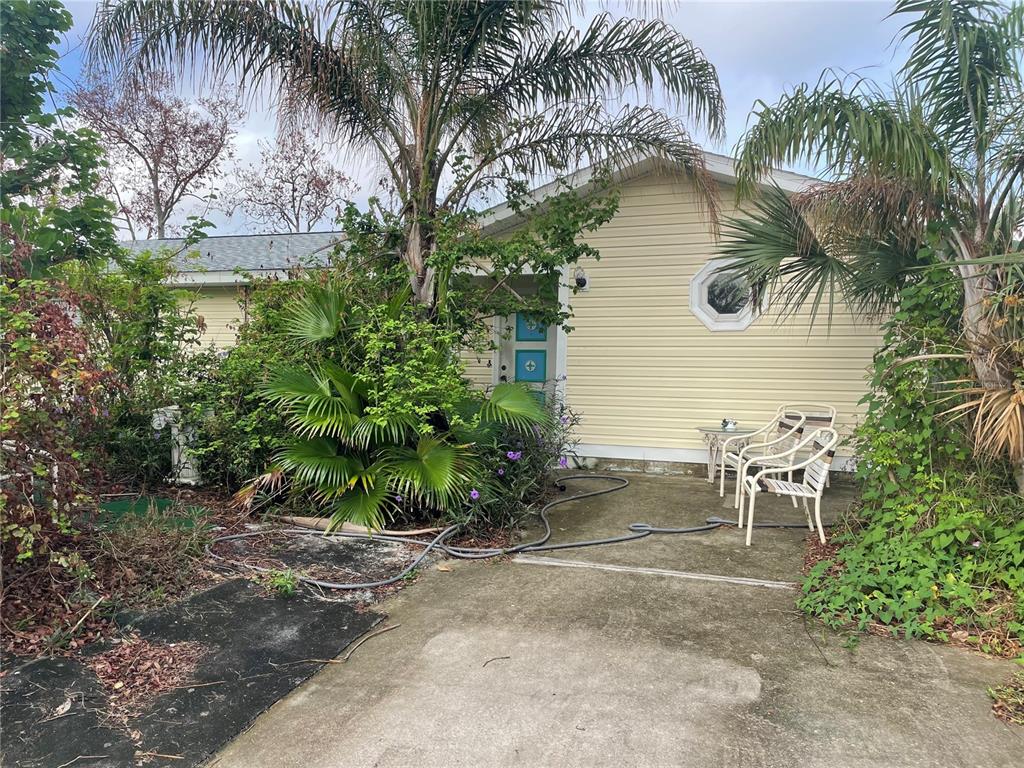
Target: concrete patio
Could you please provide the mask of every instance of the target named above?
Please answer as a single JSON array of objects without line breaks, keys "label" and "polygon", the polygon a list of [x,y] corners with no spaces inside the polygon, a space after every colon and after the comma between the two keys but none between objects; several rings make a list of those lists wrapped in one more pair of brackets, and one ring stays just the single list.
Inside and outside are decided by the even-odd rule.
[{"label": "concrete patio", "polygon": [[[1012,664],[937,645],[864,637],[855,651],[794,610],[795,591],[781,583],[798,581],[805,530],[757,530],[749,550],[735,529],[721,529],[708,534],[650,537],[641,541],[503,561],[447,562],[445,572],[434,568],[383,606],[398,629],[367,641],[347,663],[328,666],[270,710],[211,762],[219,768],[402,766],[670,766],[886,767],[1019,766],[1024,749],[1023,735],[993,718],[985,688],[1009,675]],[[698,478],[630,476],[631,486],[620,492],[569,504],[553,511],[554,542],[620,534],[634,520],[672,526],[699,524],[708,515],[732,516],[732,508]],[[802,521],[803,513],[784,500],[766,505],[759,520]],[[848,503],[852,493],[838,485],[828,495],[827,520]],[[570,484],[570,491],[594,488],[595,483]]]}]

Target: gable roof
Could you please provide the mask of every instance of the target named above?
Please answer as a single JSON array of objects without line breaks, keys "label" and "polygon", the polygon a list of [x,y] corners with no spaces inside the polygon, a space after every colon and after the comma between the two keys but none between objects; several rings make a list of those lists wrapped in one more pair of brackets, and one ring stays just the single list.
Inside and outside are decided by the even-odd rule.
[{"label": "gable roof", "polygon": [[[671,172],[678,171],[670,162],[658,157],[648,155],[613,165],[612,180],[618,182],[634,179],[659,170]],[[511,228],[520,222],[521,218],[506,202],[494,206],[484,212],[480,222],[484,230],[492,234]],[[715,180],[727,184],[735,184],[737,177],[734,157],[703,151],[706,169]],[[760,185],[766,187],[775,184],[789,192],[800,192],[817,182],[815,178],[790,171],[778,169],[773,171]],[[571,174],[564,181],[570,189],[585,193],[591,188],[598,165],[594,164]],[[539,201],[559,191],[559,181],[553,181],[533,189],[529,196],[532,201]]]},{"label": "gable roof", "polygon": [[[285,277],[293,267],[324,265],[333,247],[345,240],[341,231],[327,232],[209,236],[186,250],[183,240],[176,238],[126,241],[123,245],[134,252],[170,248],[177,252],[175,260],[179,273],[173,283],[180,285],[234,285],[249,282],[239,271],[265,277],[270,276]],[[612,181],[622,182],[658,171],[677,172],[666,160],[652,156],[644,156],[620,164],[612,170]],[[487,209],[479,220],[485,232],[495,235],[520,223],[521,217],[505,202]],[[704,151],[705,165],[712,177],[725,184],[736,184],[735,160],[728,156]],[[761,186],[775,184],[789,192],[803,191],[818,180],[812,177],[785,170],[774,170]],[[564,182],[571,188],[584,193],[592,187],[597,167],[593,165],[572,173]],[[539,201],[559,191],[559,182],[553,181],[535,188],[529,195],[532,200]]]},{"label": "gable roof", "polygon": [[293,233],[262,235],[232,235],[210,236],[187,248],[181,238],[172,238],[128,241],[122,244],[133,252],[168,248],[175,251],[174,262],[179,274],[175,281],[184,284],[231,284],[247,282],[236,270],[263,276],[282,274],[293,267],[325,264],[332,248],[343,240],[343,234],[337,231],[327,232]]}]

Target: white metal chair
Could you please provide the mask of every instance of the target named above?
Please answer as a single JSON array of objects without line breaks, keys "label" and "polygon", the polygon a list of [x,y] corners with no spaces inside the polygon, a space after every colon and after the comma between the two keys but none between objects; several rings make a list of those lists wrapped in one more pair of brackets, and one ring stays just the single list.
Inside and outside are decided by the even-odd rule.
[{"label": "white metal chair", "polygon": [[[725,497],[725,477],[727,466],[736,470],[736,488],[734,500],[734,506],[738,507],[741,503],[742,493],[741,489],[745,465],[750,463],[750,459],[756,458],[773,465],[772,457],[778,454],[785,454],[801,438],[805,420],[802,413],[796,410],[788,403],[778,408],[774,418],[764,426],[753,432],[728,438],[722,442],[720,465],[720,496]],[[730,443],[734,444],[746,441],[746,447],[729,449]]]},{"label": "white metal chair", "polygon": [[[751,542],[756,498],[758,493],[762,492],[802,499],[810,530],[817,526],[819,540],[824,544],[825,538],[821,517],[821,499],[839,440],[838,433],[834,429],[826,428],[817,430],[788,452],[791,462],[784,466],[767,467],[742,481],[749,498],[749,505],[746,517],[746,545],[750,546]],[[795,460],[797,454],[805,448],[811,451],[810,457],[802,461]],[[812,524],[808,502],[812,497],[815,503],[814,520]],[[794,472],[803,469],[802,482],[794,482],[792,478]],[[738,518],[738,528],[744,528],[744,515],[741,507]],[[786,473],[790,479],[784,481],[770,476]]]},{"label": "white metal chair", "polygon": [[[831,405],[819,403],[787,403],[778,409],[791,421],[803,417],[801,432],[794,435],[792,445],[819,429],[834,429],[837,416],[837,409]],[[768,455],[758,455],[756,450],[759,446],[749,446],[754,451],[747,451],[743,454],[747,459],[737,471],[736,486],[736,494],[733,507],[740,509],[744,503],[743,481],[748,471],[755,467],[777,466],[781,463],[777,455],[788,452],[785,440]],[[796,498],[793,498],[793,507],[797,506]],[[830,487],[827,479],[825,487]],[[792,481],[791,474],[788,480]]]}]

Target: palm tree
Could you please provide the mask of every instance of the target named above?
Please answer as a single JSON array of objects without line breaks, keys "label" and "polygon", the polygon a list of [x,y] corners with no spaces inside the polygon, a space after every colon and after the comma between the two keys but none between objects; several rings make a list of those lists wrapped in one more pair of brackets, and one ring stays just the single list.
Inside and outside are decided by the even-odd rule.
[{"label": "palm tree", "polygon": [[[508,428],[525,433],[549,423],[551,417],[532,391],[514,382],[498,384],[486,395],[468,393],[451,412],[440,411],[425,419],[408,413],[382,413],[372,384],[356,376],[326,356],[313,366],[294,365],[276,372],[260,390],[270,406],[281,409],[294,437],[275,457],[275,466],[240,492],[240,500],[250,503],[259,488],[277,488],[287,477],[294,490],[307,494],[329,510],[331,528],[349,521],[380,530],[388,519],[404,509],[428,510],[452,517],[470,502],[474,489],[485,489],[490,481],[477,459],[478,447],[494,430]],[[339,289],[312,284],[285,307],[283,330],[297,343],[312,346],[334,341],[337,349],[351,346],[358,322]],[[388,311],[395,318],[410,306],[395,304]],[[436,354],[446,356],[449,351],[441,349]]]},{"label": "palm tree", "polygon": [[[1005,296],[1023,291],[1012,265],[1024,231],[1024,89],[1020,67],[1024,50],[1024,7],[990,0],[900,0],[892,14],[913,16],[902,30],[902,40],[910,44],[908,60],[887,88],[861,78],[827,71],[813,88],[805,83],[784,94],[776,104],[756,103],[751,127],[739,144],[737,165],[741,195],[750,195],[774,165],[803,161],[823,166],[827,180],[792,198],[775,188],[753,203],[750,219],[731,221],[723,252],[752,284],[759,301],[774,303],[789,313],[807,305],[814,314],[841,296],[854,308],[873,315],[893,306],[902,285],[935,260],[963,283],[962,331],[977,386],[974,406],[984,412],[998,403],[999,414],[976,412],[975,429],[980,444],[998,448],[1024,469],[1024,390],[1020,324],[1009,322],[999,311]],[[999,423],[1002,437],[992,442],[976,430]]]},{"label": "palm tree", "polygon": [[402,251],[416,302],[433,305],[435,275],[429,259],[435,244],[434,222],[441,212],[463,209],[477,193],[498,181],[511,182],[570,169],[579,162],[654,155],[673,161],[690,173],[713,210],[713,185],[704,169],[702,152],[679,120],[648,105],[626,106],[612,113],[604,101],[628,93],[644,96],[657,90],[697,126],[716,136],[722,133],[724,111],[716,70],[691,42],[661,20],[617,19],[601,13],[583,30],[571,26],[577,4],[569,0],[337,0],[317,6],[298,0],[108,0],[99,8],[90,36],[90,59],[132,75],[201,64],[207,76],[231,75],[253,90],[279,94],[283,120],[310,120],[382,165],[401,207],[406,233]]}]

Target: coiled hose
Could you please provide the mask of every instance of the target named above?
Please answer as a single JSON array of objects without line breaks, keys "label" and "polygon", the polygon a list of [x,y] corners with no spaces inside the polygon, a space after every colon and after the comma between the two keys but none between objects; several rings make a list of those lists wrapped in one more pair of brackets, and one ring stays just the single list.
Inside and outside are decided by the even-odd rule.
[{"label": "coiled hose", "polygon": [[[218,543],[268,535],[300,536],[309,535],[392,542],[419,546],[423,548],[417,557],[396,575],[378,581],[358,583],[340,583],[299,576],[299,582],[325,589],[339,590],[371,589],[396,583],[406,577],[434,550],[441,551],[451,557],[461,559],[484,559],[518,553],[551,551],[613,544],[637,540],[656,534],[688,534],[709,532],[723,526],[735,526],[738,522],[714,516],[707,518],[704,525],[675,528],[653,526],[647,523],[633,523],[628,526],[628,533],[619,536],[554,544],[547,544],[552,534],[548,512],[558,505],[611,493],[624,489],[630,482],[625,478],[611,475],[581,474],[559,477],[559,485],[564,491],[564,480],[606,480],[617,484],[611,487],[575,494],[550,501],[539,510],[538,515],[544,527],[544,533],[538,540],[504,548],[478,548],[453,546],[445,543],[462,525],[457,524],[447,527],[430,540],[387,535],[345,531],[326,532],[314,529],[292,528],[231,534],[214,538],[205,551],[210,557],[228,564],[260,573],[270,573],[270,569],[230,559],[213,553],[211,548]],[[753,524],[758,528],[804,528],[803,524],[765,522]]]}]

